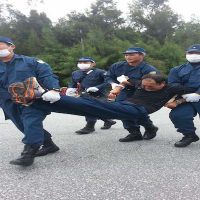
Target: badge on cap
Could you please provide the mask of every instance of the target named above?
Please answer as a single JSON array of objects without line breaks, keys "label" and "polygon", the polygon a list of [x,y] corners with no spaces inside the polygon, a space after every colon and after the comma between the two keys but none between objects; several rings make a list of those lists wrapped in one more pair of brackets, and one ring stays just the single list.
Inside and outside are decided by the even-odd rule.
[{"label": "badge on cap", "polygon": [[148,74],[156,74],[156,71],[152,71]]},{"label": "badge on cap", "polygon": [[38,63],[42,64],[46,63],[42,60],[37,60]]}]

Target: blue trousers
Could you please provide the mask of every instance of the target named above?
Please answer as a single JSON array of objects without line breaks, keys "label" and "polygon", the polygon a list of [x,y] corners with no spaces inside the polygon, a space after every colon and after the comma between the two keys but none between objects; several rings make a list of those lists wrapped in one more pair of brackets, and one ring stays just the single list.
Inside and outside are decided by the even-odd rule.
[{"label": "blue trousers", "polygon": [[32,105],[33,106],[38,109],[41,109],[48,112],[54,112],[70,114],[84,116],[88,116],[95,117],[99,119],[110,119],[129,120],[134,122],[136,119],[140,124],[145,126],[149,119],[148,114],[146,110],[143,106],[136,105],[129,102],[124,101],[114,102],[109,102],[101,100],[98,100],[90,98],[84,98],[82,97],[76,98],[68,96],[61,96],[61,99],[55,103],[51,104],[47,102],[40,100]]},{"label": "blue trousers", "polygon": [[194,117],[198,114],[200,114],[200,102],[196,102],[192,103],[188,103],[182,104],[175,108],[171,111],[169,116],[171,120],[178,132],[183,133],[181,134],[185,135],[195,134],[196,127],[194,125]]},{"label": "blue trousers", "polygon": [[39,145],[43,144],[44,140],[48,141],[51,137],[51,134],[43,128],[43,121],[49,113],[40,109],[37,109],[31,106],[30,107],[26,107],[19,105],[15,104],[10,100],[6,100],[1,106],[6,115],[24,135],[24,137],[21,141],[25,144],[31,144],[31,145],[35,144]]},{"label": "blue trousers", "polygon": [[[100,99],[99,100],[104,96],[103,93],[104,92],[100,93],[97,93],[97,97],[96,96],[92,96],[86,93],[82,94],[81,97],[84,98],[92,98],[96,97],[96,99]],[[85,119],[87,123],[91,123],[90,122],[95,124],[97,122],[98,118],[90,116],[85,116]],[[101,119],[104,121],[105,123],[105,119]]]},{"label": "blue trousers", "polygon": [[[124,101],[128,98],[132,97],[135,91],[134,89],[126,89],[126,88],[122,90],[118,96],[117,95],[116,101]],[[126,129],[136,129],[134,128],[138,129],[140,126],[139,127],[139,122],[136,120],[122,120],[123,126]],[[152,127],[153,123],[150,119],[149,116],[145,124],[145,128]]]},{"label": "blue trousers", "polygon": [[86,122],[91,122],[96,123],[97,119],[97,118],[89,116],[86,116],[85,118]]}]

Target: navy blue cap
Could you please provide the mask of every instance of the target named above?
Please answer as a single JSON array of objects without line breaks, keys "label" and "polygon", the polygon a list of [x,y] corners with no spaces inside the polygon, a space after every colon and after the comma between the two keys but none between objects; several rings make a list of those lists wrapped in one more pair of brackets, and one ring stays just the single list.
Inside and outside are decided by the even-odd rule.
[{"label": "navy blue cap", "polygon": [[145,51],[145,49],[140,47],[132,47],[128,49],[124,52],[122,53],[125,54],[137,53],[141,53],[146,54]]},{"label": "navy blue cap", "polygon": [[195,44],[191,46],[185,51],[188,53],[192,52],[196,52],[200,53],[200,44]]},{"label": "navy blue cap", "polygon": [[79,58],[77,62],[91,62],[95,63],[95,60],[90,57],[82,57],[80,58]]},{"label": "navy blue cap", "polygon": [[9,44],[14,45],[13,41],[9,38],[8,37],[0,36],[0,42],[3,42]]}]

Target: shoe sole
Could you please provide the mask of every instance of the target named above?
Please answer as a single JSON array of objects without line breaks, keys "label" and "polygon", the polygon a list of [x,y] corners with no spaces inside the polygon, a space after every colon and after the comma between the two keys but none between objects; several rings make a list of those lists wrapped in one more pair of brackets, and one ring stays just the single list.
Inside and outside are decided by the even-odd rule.
[{"label": "shoe sole", "polygon": [[9,164],[14,165],[22,166],[27,167],[32,165],[34,161],[30,163],[18,163],[10,161]]},{"label": "shoe sole", "polygon": [[36,152],[35,157],[45,156],[46,155],[50,154],[55,153],[60,150],[59,148],[54,150],[53,150],[46,153],[37,154]]},{"label": "shoe sole", "polygon": [[119,138],[119,142],[129,142],[140,141],[144,139],[138,139],[126,141],[121,141]]},{"label": "shoe sole", "polygon": [[89,134],[95,131],[96,130],[85,133],[87,132],[75,132],[76,134],[81,135]]},{"label": "shoe sole", "polygon": [[199,141],[199,138],[196,139],[188,144],[186,145],[179,146],[179,145],[174,144],[174,146],[179,148],[184,147],[186,147],[190,145],[191,143]]}]

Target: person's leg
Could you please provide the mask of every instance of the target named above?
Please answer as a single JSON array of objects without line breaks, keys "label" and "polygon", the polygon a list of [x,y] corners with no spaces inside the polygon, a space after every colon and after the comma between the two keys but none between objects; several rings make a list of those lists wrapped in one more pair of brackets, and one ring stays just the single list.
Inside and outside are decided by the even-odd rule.
[{"label": "person's leg", "polygon": [[[15,104],[10,100],[8,100],[2,104],[2,107],[7,116],[15,125],[24,135],[24,125],[22,119],[22,110],[23,106]],[[37,150],[36,156],[47,155],[47,154],[55,152],[59,150],[59,149],[54,143],[51,138],[51,134],[47,131],[44,129],[43,128],[44,134],[44,142],[41,149],[40,148],[38,152]],[[50,114],[46,112],[45,115]]]},{"label": "person's leg", "polygon": [[116,121],[109,119],[101,119],[104,121],[104,125],[100,128],[103,130],[106,130],[111,128],[112,125],[116,124]]},{"label": "person's leg", "polygon": [[87,123],[86,123],[85,127],[84,127],[81,129],[77,131],[76,132],[76,133],[81,135],[82,134],[87,134],[91,133],[95,131],[95,124],[97,120],[96,118],[87,116],[85,118]]},{"label": "person's leg", "polygon": [[35,155],[38,150],[40,147],[44,142],[44,138],[47,140],[51,140],[51,134],[43,130],[43,121],[45,118],[47,114],[43,111],[31,107],[25,107],[21,106],[21,117],[24,128],[24,135],[25,135],[22,141],[25,145],[20,157],[17,159],[11,161],[10,164],[17,165],[21,165],[28,166],[32,164],[33,164]]},{"label": "person's leg", "polygon": [[1,105],[3,110],[7,117],[9,119],[13,122],[17,129],[23,133],[24,132],[24,128],[23,123],[21,118],[21,114],[20,107],[16,104],[15,104],[10,100],[8,100]]},{"label": "person's leg", "polygon": [[62,113],[78,115],[83,116],[90,116],[95,117],[99,119],[106,119],[133,120],[137,119],[140,120],[147,120],[148,116],[147,112],[143,106],[139,106],[128,102],[109,102],[101,101],[94,99],[77,98],[66,96],[62,96],[60,100],[55,103],[51,104],[43,101],[40,101],[34,104],[34,108],[35,107],[45,110],[51,110],[51,112],[55,112]]},{"label": "person's leg", "polygon": [[180,105],[172,110],[169,115],[170,119],[174,125],[178,132],[182,133],[184,136],[181,140],[175,143],[175,147],[183,147],[187,146],[193,142],[198,141],[199,139],[195,132],[196,129],[193,122],[194,118],[197,114],[197,110],[196,109],[192,104],[193,103],[187,103]]},{"label": "person's leg", "polygon": [[43,126],[43,121],[46,117],[47,114],[41,110],[39,110],[31,107],[31,106],[29,107],[23,107],[22,109],[22,113],[21,115],[24,126],[24,132],[25,136],[22,141],[23,141],[24,144],[32,144],[30,145],[38,144],[42,145],[44,141],[45,136],[47,140],[51,137],[51,134],[47,132],[44,131]]},{"label": "person's leg", "polygon": [[43,128],[44,132],[44,140],[43,144],[40,148],[35,154],[35,157],[40,156],[44,156],[51,153],[55,153],[55,152],[59,151],[59,147],[54,143],[51,137],[51,134],[47,131],[44,129]]},{"label": "person's leg", "polygon": [[[135,134],[133,133],[139,134],[140,132],[140,125],[142,125],[144,127],[145,131],[143,137],[143,139],[147,140],[154,139],[152,138],[156,137],[156,132],[158,131],[158,127],[156,127],[150,119],[150,116],[147,121],[146,119],[144,123],[141,123],[136,120],[132,121],[128,120],[122,121],[123,125],[125,129],[129,130],[130,135],[131,133]],[[122,101],[133,96],[135,91],[134,89],[125,89],[123,90],[122,90],[118,96],[117,95],[116,101]],[[123,137],[122,139],[119,140],[123,140]]]},{"label": "person's leg", "polygon": [[[131,134],[128,135],[124,138],[120,138],[119,141],[122,142],[127,142],[131,141],[144,139],[147,140],[154,139],[152,138],[156,137],[156,133],[158,130],[159,129],[155,126],[153,124],[148,115],[145,120],[139,120],[141,121],[135,120],[122,120],[124,128]],[[138,125],[143,125],[141,126],[145,127],[145,132],[143,136],[142,137],[140,130],[140,126]]]},{"label": "person's leg", "polygon": [[[52,109],[52,111],[57,112],[62,112],[71,114],[82,115],[93,115],[98,118],[104,117],[105,118],[113,118],[122,120],[124,119],[133,121],[137,120],[142,121],[144,125],[146,120],[147,122],[149,119],[148,115],[144,107],[140,106],[127,102],[105,102],[92,99],[77,98],[67,97],[62,97],[61,100],[56,103],[52,105],[50,105]],[[130,133],[128,137],[125,138],[120,140],[120,142],[124,142],[137,140],[141,140],[142,136],[140,132],[139,133],[134,130],[130,129],[128,129],[129,133]],[[49,106],[48,104],[47,107]]]},{"label": "person's leg", "polygon": [[149,116],[148,117],[146,120],[141,120],[136,122],[141,125],[145,128],[145,131],[143,135],[143,139],[146,140],[150,140],[156,137],[156,134],[158,130],[158,127],[154,125]]},{"label": "person's leg", "polygon": [[140,131],[140,127],[136,122],[138,121],[134,120],[122,120],[123,125],[124,129],[126,129],[129,133],[126,137],[122,138],[119,139],[120,142],[128,142],[140,140],[144,139],[142,137],[142,135]]}]

